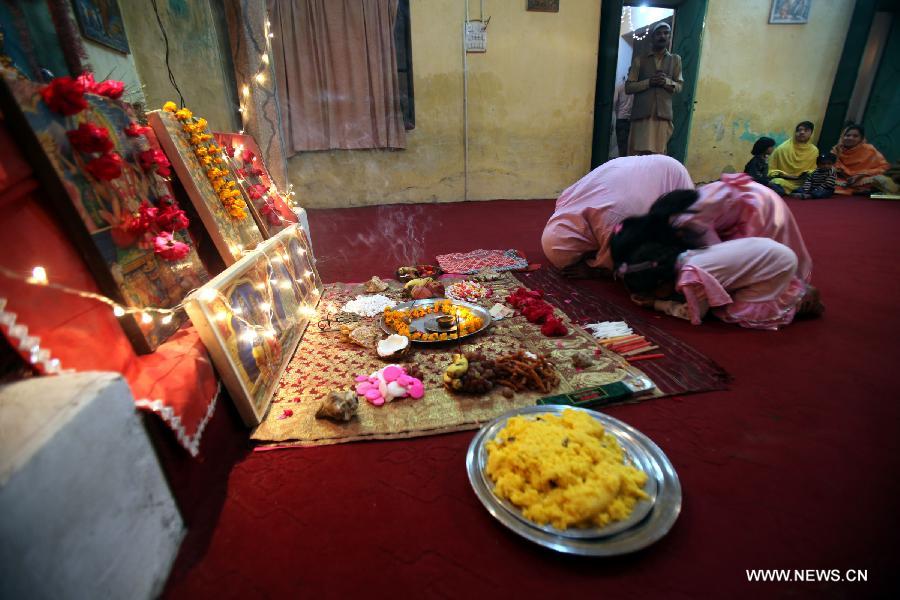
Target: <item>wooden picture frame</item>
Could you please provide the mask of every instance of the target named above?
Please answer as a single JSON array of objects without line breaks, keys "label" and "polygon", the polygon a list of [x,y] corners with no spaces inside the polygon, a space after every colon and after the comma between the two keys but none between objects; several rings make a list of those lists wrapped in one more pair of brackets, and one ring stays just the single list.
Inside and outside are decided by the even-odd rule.
[{"label": "wooden picture frame", "polygon": [[245,423],[252,427],[258,425],[266,414],[279,381],[313,316],[324,288],[315,266],[312,249],[305,231],[297,223],[277,234],[191,295],[186,302],[186,310],[211,356],[216,368]]},{"label": "wooden picture frame", "polygon": [[526,0],[526,11],[549,12],[559,12],[559,0]]},{"label": "wooden picture frame", "polygon": [[[148,113],[148,119],[188,196],[226,267],[234,264],[245,254],[257,247],[264,240],[263,235],[249,211],[244,218],[235,218],[229,214],[207,174],[209,168],[202,166],[187,134],[183,130],[184,124],[177,119],[173,113],[162,110]],[[206,128],[205,133],[211,136]],[[192,117],[192,122],[198,121]]]},{"label": "wooden picture frame", "polygon": [[229,164],[236,177],[244,198],[259,228],[265,237],[269,238],[293,224],[298,223],[298,219],[285,200],[277,193],[268,170],[262,159],[262,155],[256,142],[250,135],[242,134],[215,132],[214,136],[219,146],[223,148]]},{"label": "wooden picture frame", "polygon": [[771,24],[807,24],[811,7],[811,0],[773,0],[768,22]]},{"label": "wooden picture frame", "polygon": [[130,50],[120,9],[116,0],[105,0],[101,2],[94,0],[72,0],[73,8],[83,36],[92,41],[106,46],[124,54],[128,54]]},{"label": "wooden picture frame", "polygon": [[[168,181],[153,170],[141,168],[138,157],[143,152],[154,149],[152,134],[128,136],[124,130],[135,122],[130,108],[125,103],[92,93],[84,93],[88,107],[67,117],[51,110],[39,95],[43,85],[18,77],[14,70],[0,70],[0,109],[41,183],[52,211],[84,258],[102,293],[124,307],[139,308],[149,307],[166,308],[178,305],[189,291],[201,285],[210,278],[196,251],[194,243],[185,230],[174,231],[173,239],[188,246],[187,254],[179,260],[168,261],[153,251],[153,238],[133,233],[132,226],[143,201],[157,210],[172,199],[172,189]],[[87,123],[104,128],[113,144],[112,150],[122,158],[122,175],[109,181],[98,180],[87,171],[86,164],[94,155],[76,151],[65,134]],[[183,324],[184,316],[178,315],[165,322],[157,315],[147,322],[125,313],[118,320],[137,354],[151,353]]]}]

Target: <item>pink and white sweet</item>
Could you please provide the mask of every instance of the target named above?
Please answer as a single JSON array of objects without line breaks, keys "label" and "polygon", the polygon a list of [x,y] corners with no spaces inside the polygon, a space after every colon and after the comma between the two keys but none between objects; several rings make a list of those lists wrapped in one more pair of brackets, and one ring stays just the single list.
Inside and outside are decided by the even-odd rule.
[{"label": "pink and white sweet", "polygon": [[379,406],[396,399],[408,397],[418,400],[424,396],[424,386],[421,380],[407,374],[403,367],[391,364],[377,371],[368,376],[360,375],[355,378],[357,383],[355,388],[358,395],[363,396],[371,405]]}]

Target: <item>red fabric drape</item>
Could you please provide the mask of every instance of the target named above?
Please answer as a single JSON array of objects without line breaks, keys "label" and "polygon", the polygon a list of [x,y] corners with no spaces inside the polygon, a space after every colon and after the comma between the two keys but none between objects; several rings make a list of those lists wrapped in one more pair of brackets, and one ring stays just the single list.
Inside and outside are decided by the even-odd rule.
[{"label": "red fabric drape", "polygon": [[405,148],[406,138],[400,103],[396,54],[393,31],[397,15],[397,0],[269,0],[269,13],[273,33],[272,44],[285,145],[289,155],[302,151],[339,149]]},{"label": "red fabric drape", "polygon": [[[40,345],[60,361],[62,368],[82,371],[99,370],[120,372],[128,382],[138,407],[155,412],[164,420],[185,448],[196,456],[204,427],[214,411],[218,387],[217,379],[207,352],[193,326],[185,325],[151,354],[138,357],[109,307],[97,301],[69,295],[47,287],[30,285],[18,279],[0,277],[0,296],[7,299],[6,311],[17,314],[17,323],[27,326],[29,335],[40,337]],[[53,214],[42,200],[43,191],[0,115],[0,231],[5,232],[1,265],[13,271],[27,275],[35,265],[44,266],[50,280],[80,290],[99,293],[99,289],[76,247],[71,243],[59,224],[57,215]]]}]

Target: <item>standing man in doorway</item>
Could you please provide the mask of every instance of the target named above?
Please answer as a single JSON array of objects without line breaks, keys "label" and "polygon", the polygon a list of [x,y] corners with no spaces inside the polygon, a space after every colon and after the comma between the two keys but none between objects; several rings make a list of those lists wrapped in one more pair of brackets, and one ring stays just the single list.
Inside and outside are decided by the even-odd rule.
[{"label": "standing man in doorway", "polygon": [[651,30],[651,51],[647,53],[635,53],[625,86],[625,93],[635,95],[631,115],[631,128],[628,146],[628,155],[665,154],[668,141],[673,132],[672,95],[681,91],[683,83],[682,76],[682,61],[679,55],[670,53],[668,49],[671,37],[671,27],[668,23],[659,22]]},{"label": "standing man in doorway", "polygon": [[628,155],[628,144],[630,129],[630,123],[632,107],[634,99],[633,95],[625,93],[625,86],[626,76],[622,80],[615,88],[614,95],[615,127],[615,132],[618,151],[618,157],[623,157]]}]

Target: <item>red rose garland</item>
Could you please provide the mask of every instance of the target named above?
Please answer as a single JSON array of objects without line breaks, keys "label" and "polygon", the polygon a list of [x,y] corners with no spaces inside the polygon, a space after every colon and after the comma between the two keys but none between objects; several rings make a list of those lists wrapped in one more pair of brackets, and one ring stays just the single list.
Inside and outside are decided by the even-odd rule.
[{"label": "red rose garland", "polygon": [[85,167],[86,171],[97,180],[102,181],[110,181],[121,176],[123,168],[124,162],[119,154],[113,152],[109,152],[89,161]]},{"label": "red rose garland", "polygon": [[534,324],[540,324],[542,334],[549,337],[564,336],[568,334],[568,330],[561,320],[554,316],[554,309],[543,298],[543,292],[539,290],[529,290],[523,287],[519,287],[513,293],[506,297],[506,301],[515,308],[517,308],[528,321]]},{"label": "red rose garland", "polygon": [[[171,261],[182,260],[190,251],[190,247],[176,238],[174,232],[188,228],[189,219],[169,194],[157,198],[161,209],[144,200],[134,213],[125,215],[121,221],[113,224],[112,234],[114,242],[122,247],[138,244],[142,248],[151,249],[162,258]],[[90,107],[84,94],[92,93],[116,100],[124,94],[124,84],[119,81],[108,80],[97,83],[92,73],[87,72],[74,79],[70,77],[56,78],[40,90],[40,95],[49,109],[64,116],[73,116]],[[85,120],[75,129],[67,131],[66,135],[74,151],[88,155],[84,170],[92,177],[102,183],[122,177],[125,162],[119,154],[112,151],[115,145],[107,129]],[[137,159],[142,169],[150,175],[154,172],[163,177],[171,176],[171,166],[165,154],[156,148],[138,152]],[[123,131],[129,138],[143,137],[150,129],[132,122]]]},{"label": "red rose garland", "polygon": [[80,124],[77,129],[68,131],[66,134],[73,148],[81,152],[88,153],[105,153],[111,150],[115,146],[110,139],[108,130],[89,122],[85,122]]}]

